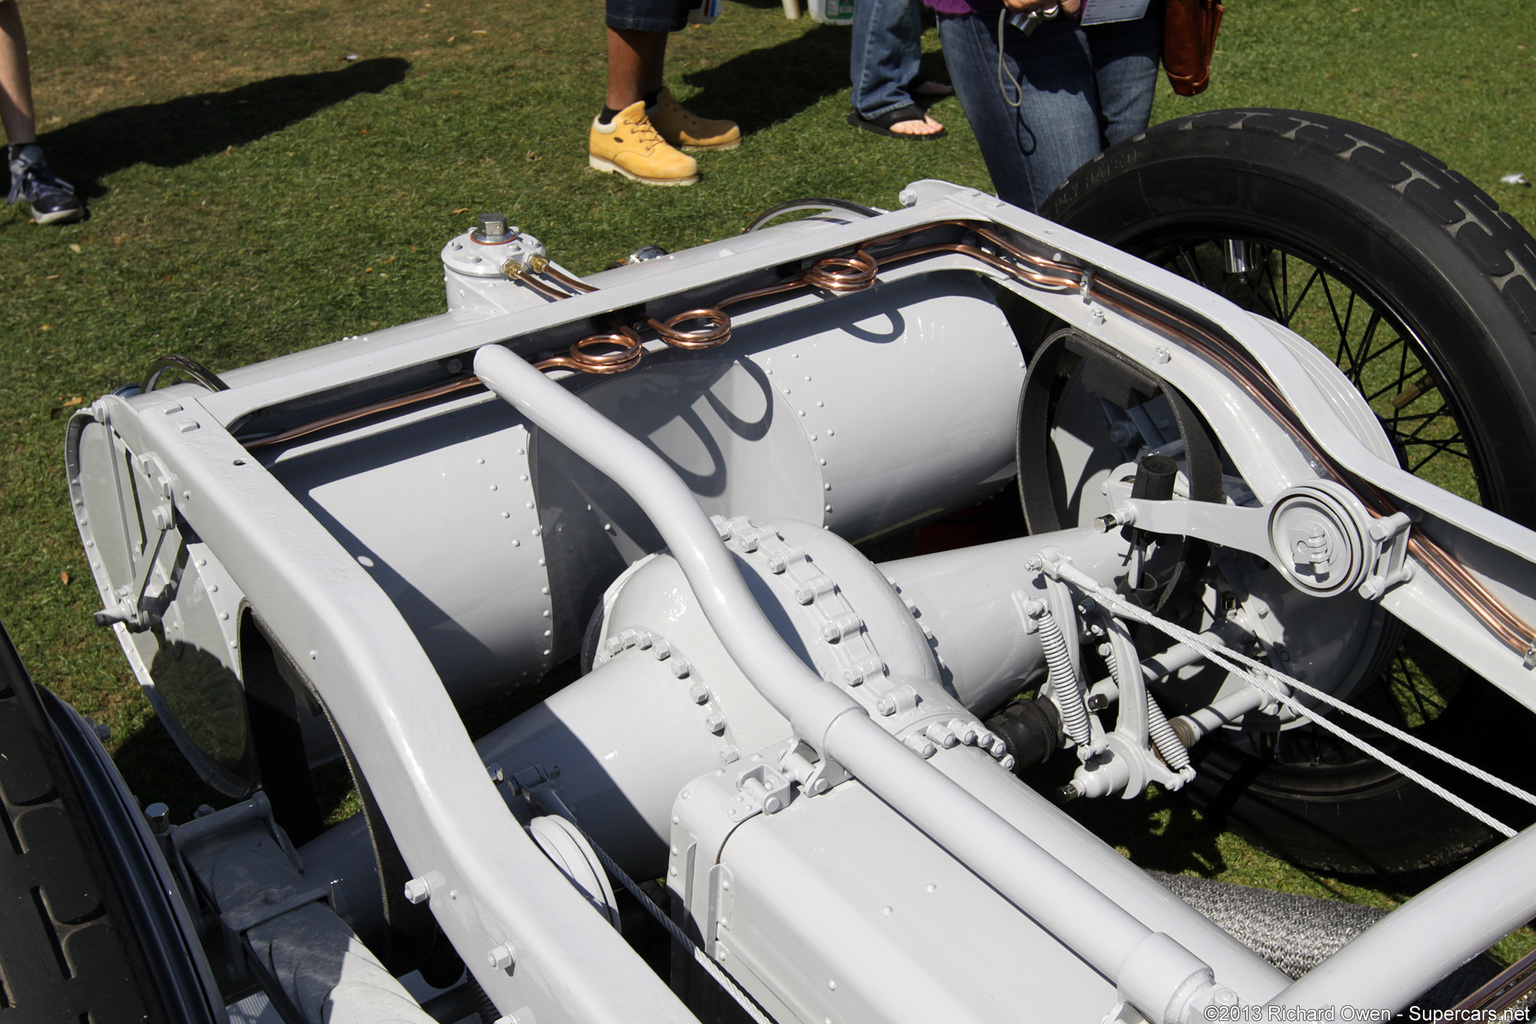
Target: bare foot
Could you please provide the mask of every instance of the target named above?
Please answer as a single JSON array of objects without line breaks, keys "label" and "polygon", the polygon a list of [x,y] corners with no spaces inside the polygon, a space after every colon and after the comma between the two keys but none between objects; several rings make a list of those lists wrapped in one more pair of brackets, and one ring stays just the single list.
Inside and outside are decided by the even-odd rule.
[{"label": "bare foot", "polygon": [[899,134],[919,136],[935,135],[945,130],[943,125],[930,117],[926,116],[920,120],[909,120],[897,122],[890,125],[890,130]]}]

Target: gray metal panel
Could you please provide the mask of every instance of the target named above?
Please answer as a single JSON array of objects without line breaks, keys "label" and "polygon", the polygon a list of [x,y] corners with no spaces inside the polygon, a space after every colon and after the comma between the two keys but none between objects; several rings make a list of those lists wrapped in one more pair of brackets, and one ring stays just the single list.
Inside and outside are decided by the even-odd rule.
[{"label": "gray metal panel", "polygon": [[[694,854],[701,870],[712,864],[708,904],[689,906],[702,934],[713,937],[712,953],[753,995],[771,996],[789,1005],[800,1021],[833,1020],[849,1024],[958,1022],[1059,1022],[1101,1020],[1118,999],[1113,985],[858,783],[847,783],[822,796],[797,798],[783,812],[756,815],[729,832],[722,849],[704,842]],[[684,819],[675,832],[674,845],[702,831],[698,817],[721,813],[721,804],[703,778],[677,806]]]}]

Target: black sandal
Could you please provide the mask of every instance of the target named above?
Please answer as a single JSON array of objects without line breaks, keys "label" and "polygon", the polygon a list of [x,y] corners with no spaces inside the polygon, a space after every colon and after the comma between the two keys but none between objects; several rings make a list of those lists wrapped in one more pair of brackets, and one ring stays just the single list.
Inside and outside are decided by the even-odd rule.
[{"label": "black sandal", "polygon": [[871,118],[864,118],[856,112],[850,113],[847,118],[849,124],[877,134],[893,138],[930,140],[940,138],[947,134],[947,129],[942,127],[936,132],[921,134],[898,132],[892,130],[891,125],[906,121],[925,121],[926,113],[913,103]]},{"label": "black sandal", "polygon": [[950,84],[918,75],[907,85],[907,91],[912,97],[935,101],[955,94],[955,88]]}]

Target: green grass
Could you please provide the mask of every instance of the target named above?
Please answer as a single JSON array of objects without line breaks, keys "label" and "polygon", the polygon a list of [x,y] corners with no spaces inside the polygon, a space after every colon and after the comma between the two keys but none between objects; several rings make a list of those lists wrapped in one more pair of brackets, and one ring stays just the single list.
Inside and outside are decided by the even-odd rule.
[{"label": "green grass", "polygon": [[[6,528],[0,540],[0,614],[36,678],[110,726],[132,786],[147,798],[172,797],[178,821],[203,796],[168,748],[110,636],[90,623],[97,603],[67,505],[62,460],[64,424],[73,408],[143,373],[160,354],[185,353],[218,370],[442,311],[440,246],[480,210],[499,209],[543,240],[557,260],[587,273],[647,242],[675,249],[734,234],[771,203],[822,194],[890,207],[905,182],[931,176],[985,188],[988,180],[956,101],[941,102],[933,112],[952,129],[948,139],[924,144],[887,141],[847,127],[847,30],[784,20],[778,0],[731,1],[718,24],[674,36],[668,75],[675,93],[704,114],[737,118],[748,135],[739,151],[702,156],[703,183],[691,189],[647,189],[586,169],[585,126],[601,102],[604,70],[600,3],[492,0],[276,0],[148,5],[117,0],[26,2],[43,141],[56,165],[89,199],[93,218],[78,226],[37,228],[15,209],[0,209],[1,500]],[[1534,190],[1499,183],[1500,175],[1536,170],[1536,24],[1526,3],[1462,0],[1451,17],[1436,0],[1362,0],[1354,6],[1306,0],[1231,0],[1210,91],[1186,100],[1160,85],[1155,120],[1227,106],[1298,107],[1367,122],[1442,156],[1527,224],[1536,223]],[[1400,895],[1302,874],[1207,825],[1186,840],[1184,805],[1154,801],[1124,810],[1146,839],[1115,841],[1171,869],[1379,902]],[[928,34],[926,70],[943,73],[935,36]],[[1160,829],[1176,826],[1180,843],[1159,842]]]}]

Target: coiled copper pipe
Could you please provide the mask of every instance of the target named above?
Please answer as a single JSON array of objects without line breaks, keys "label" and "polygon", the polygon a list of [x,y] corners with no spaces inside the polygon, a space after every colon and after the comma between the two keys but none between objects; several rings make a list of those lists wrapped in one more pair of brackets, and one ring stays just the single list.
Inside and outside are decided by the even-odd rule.
[{"label": "coiled copper pipe", "polygon": [[[701,308],[687,311],[676,315],[663,322],[648,318],[647,323],[667,345],[681,349],[695,351],[716,347],[729,341],[732,335],[732,324],[730,318],[718,308]],[[689,329],[682,329],[680,325],[696,322],[702,325]]]},{"label": "coiled copper pipe", "polygon": [[630,327],[621,327],[613,332],[584,337],[571,345],[567,355],[548,358],[534,364],[535,368],[540,370],[566,368],[593,374],[613,374],[626,371],[638,365],[643,356],[642,342],[638,334]]}]

